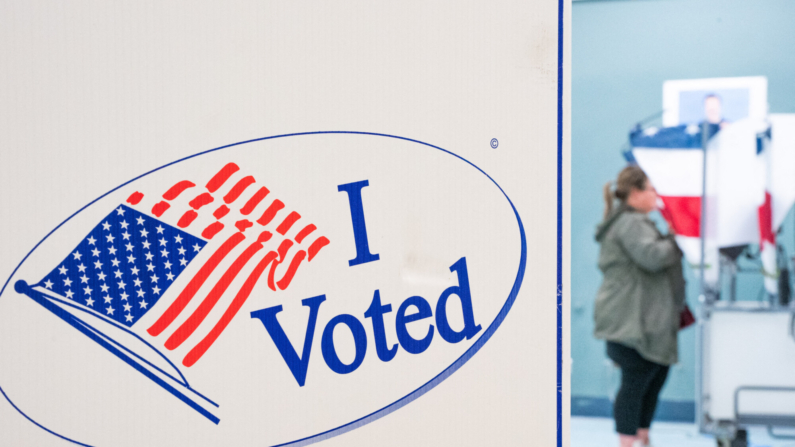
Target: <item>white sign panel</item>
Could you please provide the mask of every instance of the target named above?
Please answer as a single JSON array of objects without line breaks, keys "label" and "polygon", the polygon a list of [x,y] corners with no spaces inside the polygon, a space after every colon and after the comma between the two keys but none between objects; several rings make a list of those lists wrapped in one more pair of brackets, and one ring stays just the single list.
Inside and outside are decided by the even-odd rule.
[{"label": "white sign panel", "polygon": [[671,80],[663,82],[663,126],[674,126],[682,124],[697,124],[705,121],[722,126],[743,119],[764,120],[767,115],[767,78],[763,76],[746,77],[712,78],[680,80]]},{"label": "white sign panel", "polygon": [[545,1],[525,5],[481,3],[315,4],[244,2],[229,4],[68,4],[58,7],[16,1],[0,6],[3,83],[0,110],[4,225],[0,309],[0,435],[1,445],[173,446],[262,445],[567,445],[568,383],[567,293],[568,139],[566,24],[567,4]]}]

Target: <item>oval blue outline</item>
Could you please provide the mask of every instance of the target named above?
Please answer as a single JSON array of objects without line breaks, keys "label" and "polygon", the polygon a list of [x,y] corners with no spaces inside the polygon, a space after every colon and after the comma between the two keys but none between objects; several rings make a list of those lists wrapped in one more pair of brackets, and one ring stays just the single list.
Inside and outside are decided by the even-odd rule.
[{"label": "oval blue outline", "polygon": [[[483,174],[499,189],[511,206],[518,223],[521,241],[521,253],[519,267],[514,284],[505,303],[495,319],[483,334],[471,347],[446,369],[417,389],[400,399],[370,414],[349,423],[321,433],[286,443],[275,445],[271,447],[303,446],[322,441],[346,433],[390,414],[417,399],[432,389],[462,367],[470,358],[476,354],[495,332],[507,315],[516,299],[523,280],[526,267],[527,250],[525,233],[522,221],[513,203],[497,182],[484,171],[468,160],[454,153],[437,146],[414,139],[386,134],[355,131],[316,131],[278,135],[243,141],[200,152],[183,158],[146,172],[114,188],[90,202],[71,215],[52,230],[27,253],[23,259],[15,268],[0,290],[0,298],[11,279],[26,260],[46,239],[72,218],[96,202],[117,190],[143,177],[175,164],[212,152],[249,143],[287,137],[324,134],[347,134],[386,137],[417,143],[442,151],[465,162]],[[0,392],[16,411],[38,427],[62,439],[84,447],[93,447],[71,439],[50,430],[35,421],[19,409],[0,386]]]}]

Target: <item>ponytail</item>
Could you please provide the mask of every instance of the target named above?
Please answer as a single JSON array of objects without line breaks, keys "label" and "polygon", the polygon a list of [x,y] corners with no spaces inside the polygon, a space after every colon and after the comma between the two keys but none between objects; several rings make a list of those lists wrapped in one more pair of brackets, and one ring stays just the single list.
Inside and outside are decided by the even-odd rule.
[{"label": "ponytail", "polygon": [[603,220],[607,218],[607,216],[611,214],[613,210],[614,200],[614,196],[612,188],[613,181],[608,181],[603,188],[603,194],[605,205]]}]

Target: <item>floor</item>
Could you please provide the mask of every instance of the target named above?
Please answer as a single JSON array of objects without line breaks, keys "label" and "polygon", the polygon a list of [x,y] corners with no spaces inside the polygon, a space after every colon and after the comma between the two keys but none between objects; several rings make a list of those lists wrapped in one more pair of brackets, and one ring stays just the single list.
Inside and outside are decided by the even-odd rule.
[{"label": "floor", "polygon": [[[652,423],[650,439],[654,447],[716,447],[716,440],[711,436],[699,434],[694,424],[659,422]],[[571,417],[571,447],[618,447],[618,438],[614,431],[613,419],[584,417]],[[765,427],[754,427],[749,430],[749,447],[795,447],[795,439],[789,440],[780,440],[771,438]]]}]

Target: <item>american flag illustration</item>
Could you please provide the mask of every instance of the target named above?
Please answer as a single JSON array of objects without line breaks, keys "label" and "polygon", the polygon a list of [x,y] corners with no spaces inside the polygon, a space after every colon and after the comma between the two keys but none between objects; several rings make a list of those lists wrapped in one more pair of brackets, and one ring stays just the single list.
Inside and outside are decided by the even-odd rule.
[{"label": "american flag illustration", "polygon": [[[157,199],[150,209],[142,209],[145,193],[136,191],[98,223],[43,279],[34,285],[18,284],[16,290],[26,294],[210,419],[217,423],[218,419],[207,410],[205,403],[216,404],[192,389],[178,368],[158,350],[158,345],[172,351],[185,344],[190,350],[181,360],[183,366],[190,367],[200,360],[221,335],[249,297],[255,285],[261,281],[272,291],[284,290],[290,285],[303,263],[312,261],[330,240],[319,234],[315,224],[302,222],[302,215],[271,196],[268,188],[257,185],[253,175],[241,176],[236,163],[227,163],[202,188],[189,180],[179,180]],[[178,210],[175,200],[183,194],[194,194],[185,210]],[[133,335],[139,343],[122,342],[113,333]],[[179,277],[184,277],[181,287],[171,287]],[[139,322],[148,313],[150,317],[144,328]],[[232,284],[242,274],[245,281]],[[158,355],[147,355],[146,350],[154,350]],[[171,333],[164,341],[158,336]],[[216,318],[210,318],[214,308]]]}]

